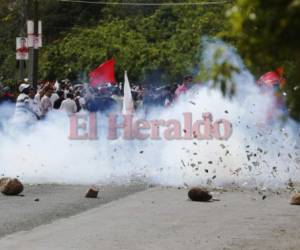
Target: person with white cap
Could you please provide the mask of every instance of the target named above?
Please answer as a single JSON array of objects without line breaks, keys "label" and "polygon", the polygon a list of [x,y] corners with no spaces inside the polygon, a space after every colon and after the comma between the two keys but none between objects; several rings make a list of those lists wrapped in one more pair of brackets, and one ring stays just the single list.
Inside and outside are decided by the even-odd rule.
[{"label": "person with white cap", "polygon": [[39,115],[32,105],[32,101],[29,95],[31,90],[31,85],[26,83],[22,83],[19,87],[19,91],[20,93],[18,97],[17,97],[15,110],[14,115],[12,119],[13,123],[16,123],[20,125],[28,125],[32,124],[38,120],[39,119]]}]

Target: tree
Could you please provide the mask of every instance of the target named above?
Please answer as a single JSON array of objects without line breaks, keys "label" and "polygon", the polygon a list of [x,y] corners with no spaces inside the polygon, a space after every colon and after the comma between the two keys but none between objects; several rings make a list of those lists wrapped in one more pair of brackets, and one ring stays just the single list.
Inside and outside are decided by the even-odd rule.
[{"label": "tree", "polygon": [[[224,29],[226,22],[224,22],[225,9],[232,4],[212,6],[141,6],[137,7],[127,6],[108,6],[72,3],[63,3],[56,0],[43,0],[40,6],[40,15],[43,22],[43,32],[44,46],[40,51],[40,78],[63,78],[67,77],[82,78],[91,70],[107,59],[115,57],[117,61],[117,76],[121,80],[123,76],[123,71],[128,70],[131,80],[143,82],[151,79],[151,84],[176,81],[180,81],[184,75],[198,70],[201,51],[201,37],[206,36],[215,36]],[[15,56],[15,39],[19,30],[19,25],[14,21],[18,19],[18,13],[20,9],[20,0],[11,2],[0,0],[1,17],[0,22],[1,36],[3,33],[3,56],[0,60],[0,71],[7,82],[16,79]],[[175,0],[153,0],[153,2],[172,2]]]},{"label": "tree", "polygon": [[300,65],[300,0],[279,0],[275,1],[269,0],[237,0],[235,5],[226,12],[229,19],[230,26],[230,30],[225,37],[231,41],[232,39],[244,59],[248,67],[255,73],[257,77],[267,71],[283,66],[285,69],[285,75],[287,79],[287,83],[284,90],[287,94],[287,103],[291,116],[296,119],[300,120],[300,73],[299,69]]},{"label": "tree", "polygon": [[[89,28],[83,27],[77,27],[72,29],[63,39],[59,39],[47,47],[42,56],[42,64],[43,76],[46,77],[49,73],[64,77],[69,72],[81,73],[90,71],[103,61],[115,56],[117,63],[117,74],[121,80],[125,69],[129,72],[131,78],[135,81],[144,81],[159,72],[157,79],[164,82],[176,81],[180,81],[183,75],[194,71],[198,66],[201,49],[200,41],[202,36],[214,36],[221,31],[224,25],[225,6],[212,6],[208,7],[200,6],[194,7],[190,6],[170,7],[163,6],[150,11],[143,7],[142,9],[136,8],[136,14],[126,15],[128,9],[120,10],[116,13],[122,12],[120,16],[113,16],[109,14],[108,18],[100,21],[98,25]],[[107,6],[104,13],[111,13],[112,10],[109,11]]]}]

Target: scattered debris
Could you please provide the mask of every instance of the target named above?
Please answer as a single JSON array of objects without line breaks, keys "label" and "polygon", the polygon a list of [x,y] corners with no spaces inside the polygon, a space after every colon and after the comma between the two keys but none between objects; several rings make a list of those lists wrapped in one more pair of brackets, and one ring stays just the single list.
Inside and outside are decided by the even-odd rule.
[{"label": "scattered debris", "polygon": [[261,148],[257,148],[257,151],[261,153],[263,153],[263,150]]},{"label": "scattered debris", "polygon": [[185,167],[186,167],[186,166],[183,160],[181,160],[182,165]]},{"label": "scattered debris", "polygon": [[247,155],[247,157],[248,161],[252,160],[251,159],[252,154],[251,154]]},{"label": "scattered debris", "polygon": [[290,204],[295,205],[300,205],[300,193],[295,193],[297,194],[294,194],[291,198]]},{"label": "scattered debris", "polygon": [[5,195],[17,195],[21,193],[24,189],[24,187],[23,185],[18,179],[14,178],[15,179],[9,178],[1,178],[0,181],[0,192]]},{"label": "scattered debris", "polygon": [[39,202],[40,200],[41,199],[37,198],[33,200],[36,202]]},{"label": "scattered debris", "polygon": [[207,202],[211,200],[212,198],[212,196],[206,189],[198,188],[195,187],[195,188],[190,189],[188,193],[188,197],[193,201],[198,201]]},{"label": "scattered debris", "polygon": [[261,164],[257,161],[253,162],[252,161],[252,165],[256,167],[257,167]]},{"label": "scattered debris", "polygon": [[97,188],[93,187],[91,188],[87,191],[87,192],[85,196],[87,198],[97,198],[98,196],[99,190]]}]

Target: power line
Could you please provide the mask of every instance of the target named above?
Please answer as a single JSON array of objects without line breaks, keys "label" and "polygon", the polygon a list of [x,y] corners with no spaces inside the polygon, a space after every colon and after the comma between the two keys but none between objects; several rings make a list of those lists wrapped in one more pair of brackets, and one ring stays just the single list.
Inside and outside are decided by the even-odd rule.
[{"label": "power line", "polygon": [[185,6],[190,5],[188,6],[203,5],[219,5],[229,3],[229,1],[220,1],[202,2],[191,2],[185,3],[181,2],[175,3],[169,2],[171,3],[142,3],[134,2],[136,3],[124,2],[106,2],[100,1],[96,2],[92,1],[72,0],[59,0],[60,2],[79,3],[89,4],[108,5],[118,5],[137,6]]}]

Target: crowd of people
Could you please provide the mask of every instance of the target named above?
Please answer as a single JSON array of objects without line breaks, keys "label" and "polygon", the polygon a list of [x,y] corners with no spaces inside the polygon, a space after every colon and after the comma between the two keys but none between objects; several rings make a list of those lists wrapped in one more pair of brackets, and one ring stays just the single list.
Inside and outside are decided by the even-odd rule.
[{"label": "crowd of people", "polygon": [[[45,118],[49,112],[56,111],[63,111],[70,115],[85,110],[91,112],[107,112],[112,110],[121,112],[124,105],[124,95],[123,84],[100,84],[94,87],[88,84],[76,84],[67,79],[63,80],[59,83],[58,81],[41,81],[35,89],[26,79],[18,86],[18,94],[14,94],[8,86],[4,86],[0,84],[0,106],[4,103],[15,103],[15,110],[12,115],[12,122],[28,124]],[[159,106],[164,107],[172,105],[176,98],[187,91],[193,84],[193,77],[189,75],[185,76],[181,84],[174,84],[157,86],[150,84],[138,85],[140,84],[131,84],[131,96],[133,103],[135,109],[143,109],[147,111],[151,106]],[[259,79],[257,83],[261,90],[269,89],[273,89],[276,102],[270,111],[270,117],[274,117],[274,109],[280,110],[285,114],[287,113],[284,98],[284,94],[277,90],[282,87],[282,78],[272,75],[273,72],[268,72]]]},{"label": "crowd of people", "polygon": [[[117,110],[121,112],[123,104],[123,84],[103,84],[93,87],[87,84],[74,84],[67,79],[60,82],[56,81],[54,82],[48,81],[40,82],[36,89],[25,80],[18,87],[18,96],[14,95],[7,86],[0,86],[0,105],[3,103],[15,103],[15,111],[13,117],[14,121],[30,122],[42,119],[50,112],[60,110],[70,114],[76,113],[85,110],[92,112],[105,112],[111,110]],[[181,84],[166,85],[157,87],[134,84],[131,87],[132,98],[136,109],[143,108],[147,108],[151,106],[169,106],[178,96],[187,91],[193,80],[192,76],[186,76]]]}]

